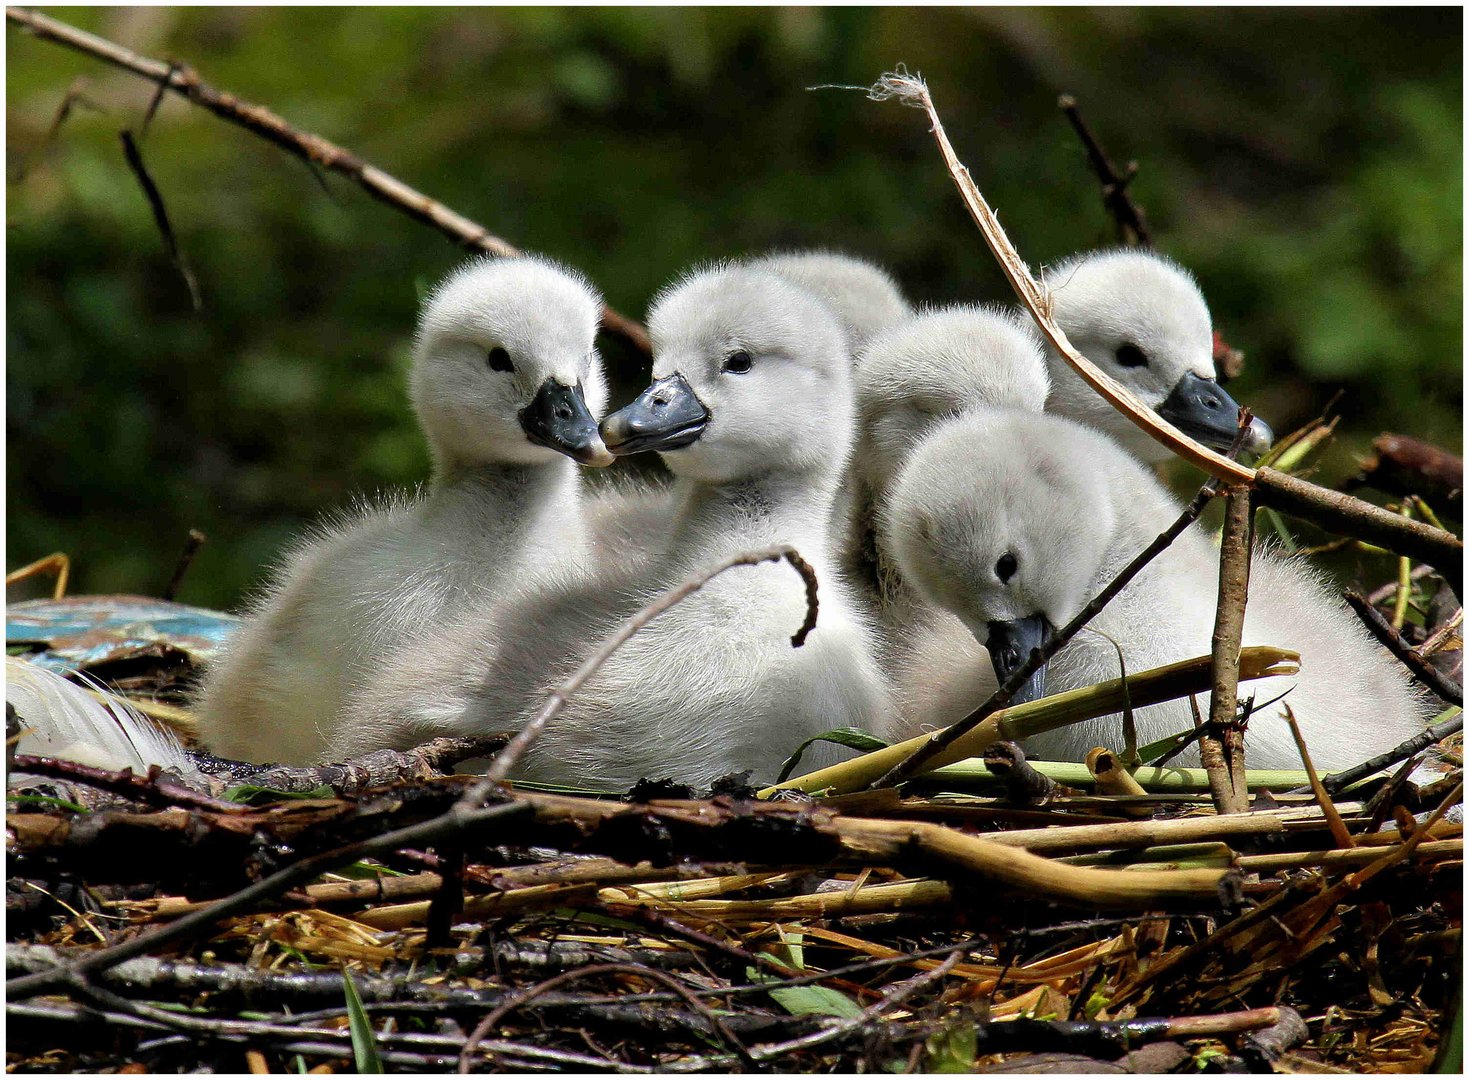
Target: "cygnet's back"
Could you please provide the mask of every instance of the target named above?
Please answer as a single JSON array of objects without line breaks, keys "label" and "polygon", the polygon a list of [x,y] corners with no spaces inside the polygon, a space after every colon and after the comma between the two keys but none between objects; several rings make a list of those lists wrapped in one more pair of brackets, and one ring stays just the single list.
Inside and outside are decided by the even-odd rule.
[{"label": "cygnet's back", "polygon": [[[1218,383],[1213,352],[1212,320],[1205,300],[1189,271],[1158,253],[1124,248],[1077,255],[1044,272],[1043,283],[1049,293],[1053,316],[1075,348],[1184,433],[1217,450],[1229,449],[1235,436],[1239,406]],[[1110,435],[1141,460],[1156,464],[1170,459],[1170,451],[1133,424],[1083,381],[1054,349],[1046,349],[1054,387],[1046,411],[1086,424]],[[1256,417],[1246,449],[1258,453],[1268,448],[1273,437],[1268,425]]]},{"label": "cygnet's back", "polygon": [[416,499],[392,498],[359,508],[312,532],[286,557],[273,582],[207,675],[199,706],[204,739],[211,751],[224,757],[305,765],[331,755],[341,743],[342,703],[399,643],[452,616],[462,604],[489,604],[506,582],[520,580],[560,558],[576,558],[586,549],[572,458],[594,465],[610,462],[592,415],[604,405],[606,393],[594,342],[600,299],[582,278],[541,259],[474,260],[451,275],[429,299],[420,321],[411,380],[414,408],[431,448],[435,471],[428,491]]},{"label": "cygnet's back", "polygon": [[825,302],[837,316],[847,337],[848,347],[854,355],[873,337],[887,328],[903,321],[912,313],[912,309],[893,277],[875,264],[854,256],[836,251],[812,250],[773,253],[750,260],[748,265],[754,269],[772,272],[805,289]]},{"label": "cygnet's back", "polygon": [[[1142,464],[1102,434],[1057,417],[998,411],[974,413],[941,429],[915,451],[897,482],[884,530],[906,575],[929,600],[954,612],[987,647],[1003,677],[1068,620],[1183,510]],[[1429,709],[1392,658],[1374,643],[1319,576],[1302,563],[1256,547],[1243,644],[1285,647],[1301,653],[1300,675],[1242,684],[1242,695],[1254,694],[1261,709],[1251,718],[1246,739],[1247,767],[1296,768],[1300,762],[1281,714],[1286,701],[1296,714],[1317,765],[1328,770],[1350,767],[1422,730]],[[1131,673],[1209,653],[1217,594],[1218,556],[1213,541],[1197,526],[1186,531],[1051,660],[1044,672],[1044,692],[1053,694],[1119,676],[1115,640]],[[1120,746],[1120,717],[1110,716],[1031,738],[1026,747],[1037,755],[1079,761],[1093,745]],[[1139,740],[1145,743],[1194,728],[1187,700],[1136,710]],[[947,479],[961,462],[976,463],[971,485],[956,489]],[[1264,704],[1295,684],[1283,703]]]},{"label": "cygnet's back", "polygon": [[614,453],[659,450],[676,478],[670,548],[644,565],[571,574],[551,588],[527,589],[505,608],[461,623],[385,673],[363,708],[398,745],[434,734],[484,733],[520,727],[564,677],[627,616],[663,591],[729,555],[782,543],[794,544],[820,575],[820,616],[804,647],[792,648],[791,638],[806,616],[805,585],[787,565],[767,564],[729,571],[639,631],[581,688],[535,744],[516,775],[521,779],[617,790],[647,776],[701,784],[742,769],[768,780],[799,742],[835,726],[882,728],[892,712],[867,636],[833,571],[825,520],[851,435],[850,363],[837,321],[816,298],[773,275],[746,268],[718,267],[691,275],[658,299],[648,321],[655,345],[654,384],[630,406],[604,421],[603,434]]}]

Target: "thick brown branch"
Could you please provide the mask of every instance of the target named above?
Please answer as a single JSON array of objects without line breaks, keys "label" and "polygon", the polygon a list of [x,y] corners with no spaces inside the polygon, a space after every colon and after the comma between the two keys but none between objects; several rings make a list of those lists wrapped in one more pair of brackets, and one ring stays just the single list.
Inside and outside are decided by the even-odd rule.
[{"label": "thick brown branch", "polygon": [[[252,104],[204,83],[190,67],[147,58],[108,40],[25,8],[7,7],[7,18],[42,39],[58,43],[164,86],[223,119],[245,129],[309,163],[346,176],[373,197],[414,220],[431,227],[463,247],[503,257],[518,255],[520,250],[487,229],[328,140],[296,128],[264,106]],[[602,314],[602,326],[609,334],[621,338],[645,357],[651,354],[650,340],[641,324],[606,306]]]},{"label": "thick brown branch", "polygon": [[1368,502],[1318,486],[1268,467],[1256,470],[1254,488],[1256,503],[1309,521],[1328,532],[1368,542],[1431,565],[1461,594],[1462,588],[1463,541],[1452,533],[1389,511]]},{"label": "thick brown branch", "polygon": [[1244,776],[1243,733],[1237,720],[1238,700],[1239,659],[1250,574],[1252,523],[1251,495],[1247,489],[1236,489],[1227,496],[1224,528],[1221,537],[1220,571],[1215,625],[1212,640],[1212,663],[1209,726],[1200,739],[1201,759],[1208,772],[1211,792],[1219,814],[1242,813],[1248,809],[1248,792]]}]

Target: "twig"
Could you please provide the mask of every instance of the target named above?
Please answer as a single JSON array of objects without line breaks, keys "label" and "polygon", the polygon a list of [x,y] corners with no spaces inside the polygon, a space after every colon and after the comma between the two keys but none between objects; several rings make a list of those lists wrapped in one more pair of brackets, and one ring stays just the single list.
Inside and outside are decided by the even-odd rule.
[{"label": "twig", "polygon": [[1034,768],[1027,760],[1023,750],[1017,743],[1008,740],[995,743],[986,749],[983,758],[985,766],[1005,782],[1007,798],[1011,801],[1021,803],[1044,804],[1058,791],[1058,785],[1054,780]]},{"label": "twig", "polygon": [[[1326,790],[1332,794],[1336,793],[1463,730],[1464,714],[1460,712],[1454,716],[1405,741],[1394,748],[1359,765],[1327,777],[1323,783]],[[1310,788],[1300,788],[1294,792],[1309,792]]]},{"label": "twig", "polygon": [[[79,75],[69,87],[56,111],[50,124],[39,146],[32,156],[33,162],[39,162],[48,152],[61,128],[70,117],[76,105],[81,105],[98,112],[106,112],[104,108],[86,97],[83,91],[87,81]],[[23,183],[30,173],[32,165],[20,160],[11,175],[15,183]]]},{"label": "twig", "polygon": [[199,549],[207,539],[206,534],[196,528],[190,528],[187,539],[171,577],[161,596],[164,600],[171,601],[175,599],[183,581]]},{"label": "twig", "polygon": [[[26,8],[7,7],[7,18],[44,40],[58,43],[164,86],[227,121],[241,127],[308,162],[346,176],[377,200],[436,230],[463,247],[503,257],[519,255],[519,249],[492,234],[482,226],[425,195],[345,149],[317,135],[296,129],[270,110],[209,86],[187,65],[166,63],[137,54],[111,41]],[[602,312],[602,329],[632,346],[643,358],[651,355],[651,344],[643,326],[608,306]]]},{"label": "twig", "polygon": [[[1127,796],[1147,796],[1147,792],[1123,766],[1117,755],[1106,747],[1096,747],[1086,755],[1085,765],[1095,780],[1097,791],[1103,794]],[[1151,807],[1145,806],[1121,809],[1126,816],[1151,818]]]},{"label": "twig", "polygon": [[1407,642],[1369,602],[1359,594],[1349,591],[1344,594],[1344,599],[1378,641],[1384,646],[1411,672],[1416,679],[1447,703],[1463,706],[1463,690],[1461,685],[1442,673],[1411,647]]},{"label": "twig", "polygon": [[1255,470],[1254,493],[1257,504],[1309,521],[1328,532],[1366,542],[1431,565],[1460,594],[1462,590],[1463,542],[1457,536],[1420,521],[1409,519],[1362,500],[1312,484],[1269,467]]},{"label": "twig", "polygon": [[964,954],[964,949],[956,949],[941,964],[930,970],[898,984],[887,991],[880,1000],[867,1008],[858,1016],[843,1020],[821,1032],[806,1036],[783,1043],[759,1048],[754,1055],[758,1061],[768,1061],[795,1050],[808,1049],[846,1036],[874,1025],[886,1013],[897,1007],[923,988],[942,979],[956,966]]},{"label": "twig", "polygon": [[924,81],[900,67],[896,72],[885,75],[868,90],[868,97],[877,101],[895,99],[926,112],[933,136],[965,205],[1016,294],[1033,317],[1044,336],[1077,374],[1124,416],[1157,441],[1210,474],[1237,484],[1254,482],[1253,471],[1196,442],[1162,419],[1133,393],[1077,351],[1051,315],[1049,295],[1026,266],[951,145]]},{"label": "twig", "polygon": [[51,573],[55,575],[52,600],[61,600],[65,595],[69,579],[70,559],[66,553],[56,552],[6,574],[6,587],[42,573]]},{"label": "twig", "polygon": [[[1227,496],[1224,528],[1221,537],[1220,571],[1215,625],[1212,638],[1211,696],[1208,728],[1200,738],[1200,757],[1210,777],[1211,791],[1219,814],[1238,813],[1248,809],[1248,792],[1244,777],[1243,733],[1237,720],[1238,700],[1239,658],[1249,583],[1253,521],[1249,490],[1237,488]],[[1248,410],[1242,410],[1242,428],[1249,422],[1243,418]]]},{"label": "twig", "polygon": [[124,130],[119,133],[125,159],[143,191],[151,210],[157,227],[162,237],[167,255],[187,286],[194,312],[202,311],[202,300],[197,280],[183,254],[168,216],[162,196],[146,167],[138,147],[130,131]]},{"label": "twig", "polygon": [[[1367,595],[1368,604],[1376,605],[1385,602],[1395,591],[1398,584],[1394,581],[1385,584]],[[1436,572],[1434,568],[1427,565],[1420,565],[1415,567],[1410,576],[1412,581],[1416,582]]]},{"label": "twig", "polygon": [[874,788],[895,786],[920,772],[924,764],[1006,705],[1021,686],[1130,583],[1132,579],[1192,524],[1196,521],[1216,490],[1211,481],[1202,487],[1178,518],[1124,568],[1064,627],[1046,645],[1032,651],[1030,657],[977,709],[955,724],[935,734],[916,751],[873,783]]},{"label": "twig", "polygon": [[530,808],[522,803],[510,802],[483,809],[466,810],[458,807],[439,817],[302,859],[237,892],[147,934],[143,934],[115,946],[92,952],[67,966],[6,982],[6,995],[9,1001],[31,996],[65,985],[77,985],[90,975],[169,943],[186,939],[213,926],[220,919],[282,893],[336,867],[403,846],[473,830],[527,814]]},{"label": "twig", "polygon": [[513,996],[486,1015],[471,1032],[459,1054],[458,1073],[469,1074],[475,1050],[485,1037],[505,1015],[538,996],[569,982],[592,976],[612,974],[634,975],[662,984],[684,999],[713,1028],[747,1065],[753,1067],[756,1063],[749,1051],[718,1016],[679,981],[662,972],[638,965],[620,964],[600,964],[557,975]]},{"label": "twig", "polygon": [[1117,223],[1119,240],[1129,245],[1152,246],[1153,241],[1142,208],[1135,203],[1127,192],[1127,188],[1137,174],[1137,162],[1129,162],[1125,176],[1119,176],[1107,155],[1080,115],[1076,100],[1070,95],[1062,95],[1057,104],[1065,114],[1083,145],[1089,162],[1101,185],[1103,205]]},{"label": "twig", "polygon": [[1351,836],[1325,788],[1321,783],[1291,707],[1287,704],[1284,708],[1284,714],[1308,775],[1311,787],[1321,810],[1326,819],[1334,841],[1338,848],[1351,848],[1355,846]]},{"label": "twig", "polygon": [[791,565],[803,579],[807,595],[807,614],[804,622],[791,639],[793,647],[801,647],[815,625],[817,616],[817,584],[814,569],[790,545],[780,545],[766,549],[735,555],[706,570],[699,572],[645,606],[624,622],[613,635],[606,639],[550,697],[537,713],[494,759],[485,778],[467,792],[461,801],[463,807],[477,806],[495,786],[503,781],[549,722],[559,714],[570,698],[606,661],[612,654],[643,627],[729,569],[783,559]]},{"label": "twig", "polygon": [[1463,476],[1463,461],[1461,457],[1417,438],[1385,432],[1373,441],[1374,455],[1362,464],[1362,471],[1351,483],[1350,487],[1371,486],[1396,495],[1416,494],[1456,504],[1462,504]]},{"label": "twig", "polygon": [[16,754],[10,766],[17,771],[47,779],[83,785],[127,799],[162,807],[180,806],[228,815],[247,813],[249,808],[238,803],[221,801],[199,793],[186,786],[164,780],[157,765],[140,777],[128,769],[117,771],[101,769],[70,760],[41,756]]}]

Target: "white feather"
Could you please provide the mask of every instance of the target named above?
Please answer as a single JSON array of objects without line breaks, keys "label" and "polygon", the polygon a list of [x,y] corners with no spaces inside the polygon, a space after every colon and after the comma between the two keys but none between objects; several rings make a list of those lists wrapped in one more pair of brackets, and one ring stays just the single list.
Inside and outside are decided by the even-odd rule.
[{"label": "white feather", "polygon": [[11,657],[6,657],[6,702],[15,709],[23,731],[16,748],[18,753],[60,758],[99,768],[118,770],[130,768],[139,774],[154,764],[187,775],[195,772],[182,747],[172,734],[158,727],[121,698],[94,687],[100,700],[79,685],[36,665]]}]

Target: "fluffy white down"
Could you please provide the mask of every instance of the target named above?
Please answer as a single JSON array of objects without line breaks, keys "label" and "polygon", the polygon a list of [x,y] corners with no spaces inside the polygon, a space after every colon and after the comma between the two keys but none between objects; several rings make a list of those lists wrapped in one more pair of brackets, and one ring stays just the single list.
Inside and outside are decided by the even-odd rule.
[{"label": "fluffy white down", "polygon": [[893,683],[905,735],[925,727],[951,723],[995,688],[990,659],[955,618],[925,603],[906,582],[878,533],[876,521],[885,506],[891,481],[915,446],[940,425],[972,409],[1002,405],[1040,412],[1050,387],[1040,339],[1029,317],[997,306],[957,305],[927,309],[876,336],[859,355],[855,370],[860,436],[845,483],[852,493],[842,525],[842,566],[863,602],[871,609],[882,636],[881,663]]},{"label": "fluffy white down", "polygon": [[907,318],[913,312],[896,281],[885,270],[870,262],[842,252],[825,250],[795,250],[768,254],[748,261],[751,268],[772,272],[814,294],[830,306],[841,322],[853,355],[875,335]]},{"label": "fluffy white down", "polygon": [[[1044,271],[1041,280],[1051,297],[1053,316],[1077,350],[1156,410],[1186,372],[1214,380],[1212,319],[1204,298],[1189,271],[1157,253],[1125,248],[1078,255]],[[1055,350],[1046,347],[1053,385],[1046,411],[1092,426],[1110,435],[1141,460],[1154,464],[1171,459],[1170,451],[1136,427],[1082,380]],[[1119,365],[1117,349],[1126,343],[1139,347],[1148,359],[1146,366]]]},{"label": "fluffy white down", "polygon": [[[1182,508],[1143,465],[1104,435],[1060,418],[1007,411],[984,411],[947,424],[917,449],[897,482],[884,528],[903,571],[927,599],[954,612],[981,637],[988,621],[1013,619],[1040,612],[1059,627],[1180,513]],[[1350,767],[1420,732],[1433,710],[1394,659],[1375,643],[1320,576],[1299,560],[1285,558],[1267,546],[1255,548],[1243,643],[1287,647],[1301,654],[1300,675],[1242,684],[1262,707],[1251,719],[1246,738],[1246,765],[1264,768],[1293,768],[1301,765],[1279,703],[1264,705],[1285,690],[1316,764],[1327,771]],[[1218,557],[1214,539],[1198,526],[1185,532],[1088,625],[1120,644],[1130,673],[1209,652],[1217,593]],[[1084,630],[1047,667],[1047,692],[1054,693],[1118,677],[1117,655],[1111,640]],[[1079,760],[1095,745],[1120,746],[1120,717],[1113,715],[1035,737],[1026,746],[1039,757]],[[1190,706],[1183,700],[1137,710],[1138,735],[1144,743],[1193,728]],[[1006,551],[1017,557],[1019,570],[1007,585],[992,569]],[[959,468],[969,469],[967,484],[952,483]]]},{"label": "fluffy white down", "polygon": [[[751,269],[773,273],[819,297],[839,319],[853,355],[873,336],[907,319],[913,311],[895,281],[885,270],[866,260],[834,250],[793,250],[770,253],[743,261]],[[643,481],[604,482],[602,477],[588,488],[587,517],[601,558],[637,562],[651,553],[666,554],[675,511],[673,490],[666,484]],[[846,529],[853,485],[845,483],[839,488],[832,518],[837,529]]]},{"label": "fluffy white down", "polygon": [[[23,730],[15,749],[20,754],[60,758],[108,770],[130,769],[141,775],[153,764],[187,777],[196,773],[177,739],[139,713],[126,700],[92,686],[102,699],[90,695],[84,687],[43,668],[14,657],[6,657],[5,695],[7,704],[14,708]],[[26,787],[31,781],[20,773],[9,776],[9,787]]]},{"label": "fluffy white down", "polygon": [[[434,735],[482,733],[517,729],[567,674],[626,617],[654,596],[728,555],[778,543],[793,543],[820,574],[820,617],[804,648],[789,642],[805,615],[804,584],[787,565],[771,564],[731,570],[656,620],[625,644],[573,698],[536,743],[517,775],[521,779],[620,791],[645,776],[704,784],[731,772],[750,770],[760,779],[772,779],[785,756],[807,737],[844,724],[886,732],[892,709],[871,652],[871,640],[834,571],[825,521],[851,437],[850,365],[841,328],[820,301],[778,277],[747,268],[720,266],[692,274],[659,296],[649,318],[655,348],[654,379],[681,372],[712,416],[698,443],[663,455],[677,479],[671,497],[674,517],[666,553],[633,567],[567,569],[553,584],[518,590],[503,603],[468,616],[395,657],[359,700],[359,744],[407,746]],[[746,374],[722,374],[719,365],[734,350],[747,350],[755,360]]]},{"label": "fluffy white down", "polygon": [[[574,465],[566,456],[530,442],[517,417],[547,378],[581,386],[594,416],[606,406],[605,382],[593,344],[601,299],[580,276],[545,260],[528,257],[510,260],[475,260],[453,273],[430,297],[421,316],[410,380],[414,407],[433,454],[434,474],[427,492],[360,506],[311,530],[286,556],[220,659],[210,668],[197,705],[205,744],[218,756],[304,766],[333,756],[338,746],[343,702],[400,642],[418,638],[465,607],[483,605],[508,582],[525,582],[562,558],[579,558],[587,544]],[[486,353],[499,346],[513,359],[514,372],[490,370]]]}]

